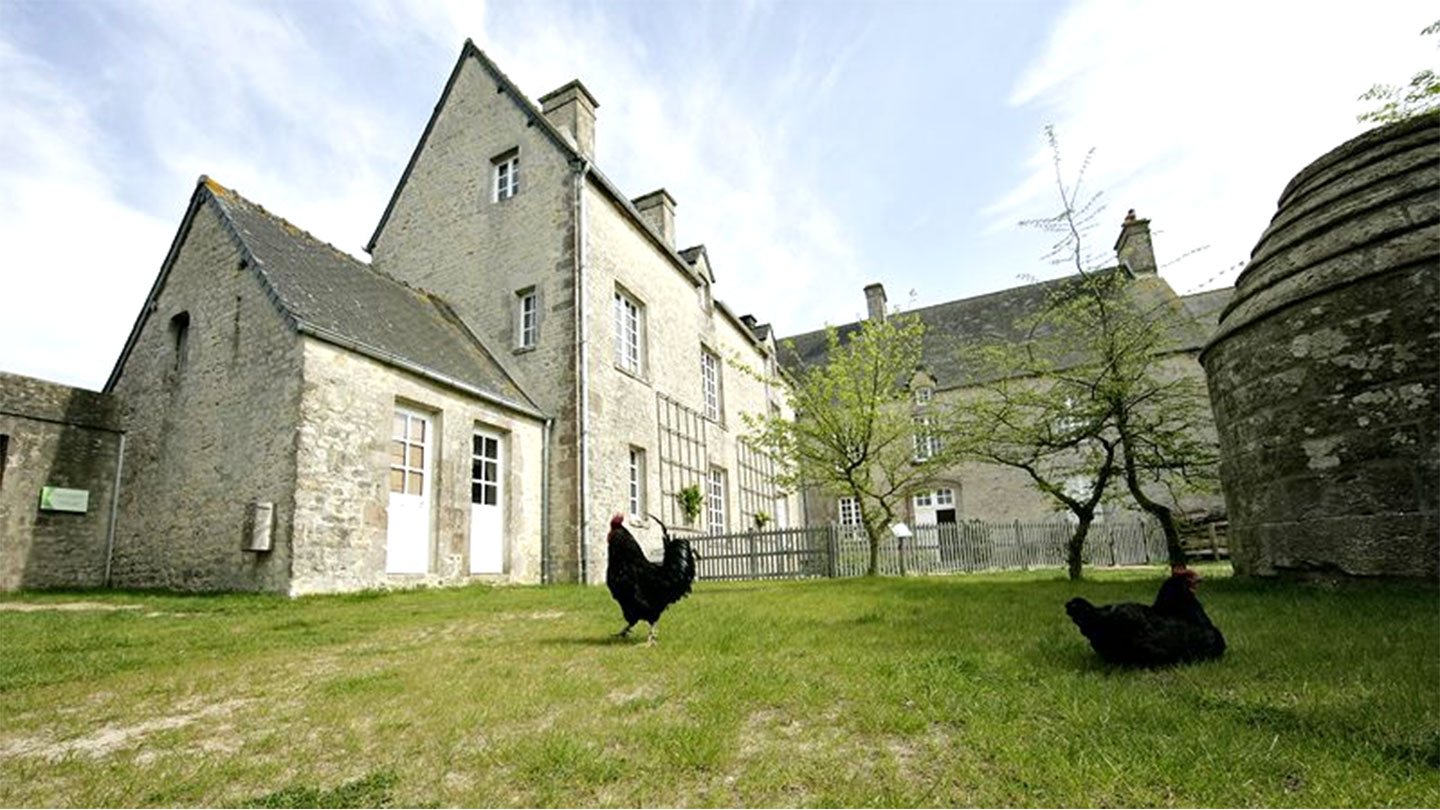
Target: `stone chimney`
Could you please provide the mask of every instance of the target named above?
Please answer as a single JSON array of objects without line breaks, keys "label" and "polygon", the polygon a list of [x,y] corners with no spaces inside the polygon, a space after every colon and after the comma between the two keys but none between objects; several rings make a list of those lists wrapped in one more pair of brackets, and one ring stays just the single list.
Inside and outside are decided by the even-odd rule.
[{"label": "stone chimney", "polygon": [[643,218],[661,238],[665,245],[673,250],[675,246],[675,235],[674,212],[676,203],[666,190],[662,188],[631,201]]},{"label": "stone chimney", "polygon": [[873,321],[886,321],[886,306],[887,300],[883,284],[874,282],[863,289],[867,300],[868,318]]},{"label": "stone chimney", "polygon": [[1157,274],[1157,266],[1153,250],[1148,219],[1137,219],[1134,210],[1130,208],[1123,223],[1120,235],[1114,247],[1120,265],[1128,271],[1132,277]]},{"label": "stone chimney", "polygon": [[594,161],[595,111],[599,104],[580,81],[576,79],[539,98],[546,119],[569,138],[584,158]]}]

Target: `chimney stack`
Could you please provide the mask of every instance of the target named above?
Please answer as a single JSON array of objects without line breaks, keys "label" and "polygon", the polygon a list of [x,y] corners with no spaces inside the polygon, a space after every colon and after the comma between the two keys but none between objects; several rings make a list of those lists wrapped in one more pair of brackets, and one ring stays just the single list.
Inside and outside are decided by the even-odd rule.
[{"label": "chimney stack", "polygon": [[674,212],[676,203],[666,190],[662,188],[634,199],[632,203],[644,219],[661,238],[665,245],[672,250],[675,248],[675,235]]},{"label": "chimney stack", "polygon": [[595,112],[599,104],[580,81],[576,79],[545,95],[539,99],[544,114],[549,122],[567,135],[580,154],[588,160],[594,160]]},{"label": "chimney stack", "polygon": [[883,284],[874,282],[863,289],[866,297],[869,321],[886,321],[886,306],[887,300]]},{"label": "chimney stack", "polygon": [[1133,277],[1156,274],[1157,266],[1153,250],[1148,219],[1137,219],[1133,208],[1127,214],[1123,223],[1120,235],[1114,247],[1119,263]]}]

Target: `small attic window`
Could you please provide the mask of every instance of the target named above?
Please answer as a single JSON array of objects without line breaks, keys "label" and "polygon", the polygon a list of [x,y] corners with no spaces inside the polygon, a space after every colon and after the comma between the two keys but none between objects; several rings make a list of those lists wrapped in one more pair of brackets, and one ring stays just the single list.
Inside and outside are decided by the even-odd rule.
[{"label": "small attic window", "polygon": [[493,188],[492,201],[498,203],[516,196],[520,190],[518,146],[492,158],[493,170]]},{"label": "small attic window", "polygon": [[914,394],[914,399],[916,404],[925,404],[930,402],[933,398],[934,388],[927,386],[923,386],[915,389]]},{"label": "small attic window", "polygon": [[187,364],[188,346],[188,335],[190,328],[190,317],[187,311],[183,311],[170,318],[169,333],[173,352],[172,359],[172,371],[177,374],[184,373]]}]

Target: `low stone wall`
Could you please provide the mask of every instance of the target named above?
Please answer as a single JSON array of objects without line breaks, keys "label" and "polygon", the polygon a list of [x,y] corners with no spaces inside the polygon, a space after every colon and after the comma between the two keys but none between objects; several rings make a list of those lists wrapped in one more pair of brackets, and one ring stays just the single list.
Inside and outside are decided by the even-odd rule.
[{"label": "low stone wall", "polygon": [[[107,549],[122,440],[113,396],[15,375],[0,373],[0,590],[91,587],[104,585]],[[44,486],[85,492],[82,512],[73,493],[50,504],[55,508],[42,508],[41,495]]]},{"label": "low stone wall", "polygon": [[1217,420],[1235,569],[1241,575],[1277,575],[1315,572],[1436,578],[1440,575],[1440,444],[1440,392],[1440,155],[1440,114],[1369,131],[1321,158],[1299,174],[1284,191],[1277,212],[1236,284],[1236,296],[1222,315],[1219,331],[1203,355]]}]

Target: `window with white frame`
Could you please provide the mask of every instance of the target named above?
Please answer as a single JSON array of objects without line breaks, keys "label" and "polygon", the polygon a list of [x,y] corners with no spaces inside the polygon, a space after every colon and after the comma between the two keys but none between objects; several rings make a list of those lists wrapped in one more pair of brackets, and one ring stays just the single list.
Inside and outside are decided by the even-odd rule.
[{"label": "window with white frame", "polygon": [[628,498],[629,516],[640,518],[645,515],[645,450],[632,446],[629,451],[628,484]]},{"label": "window with white frame", "polygon": [[935,433],[933,417],[917,417],[914,421],[914,461],[919,462],[927,461],[938,453],[941,447],[941,441],[939,435]]},{"label": "window with white frame", "polygon": [[614,314],[616,337],[616,362],[619,367],[636,375],[643,374],[644,307],[627,293],[617,289],[614,295]]},{"label": "window with white frame", "polygon": [[538,344],[539,314],[538,297],[534,287],[517,293],[516,307],[517,323],[517,348],[533,348]]},{"label": "window with white frame", "polygon": [[517,195],[520,189],[519,180],[519,159],[518,150],[511,150],[493,159],[494,173],[493,193],[492,198],[494,202],[500,202]]},{"label": "window with white frame", "polygon": [[916,404],[928,404],[933,398],[933,388],[926,386],[915,389],[914,396]]},{"label": "window with white frame", "polygon": [[718,355],[706,348],[702,347],[701,354],[702,387],[705,417],[713,421],[721,421],[723,409],[722,400],[722,386],[720,361]]},{"label": "window with white frame", "polygon": [[861,525],[861,517],[858,500],[855,497],[845,496],[839,498],[838,507],[839,521],[842,526],[857,526]]},{"label": "window with white frame", "polygon": [[707,524],[711,533],[723,533],[728,528],[726,520],[726,475],[724,470],[719,468],[711,468],[708,473],[707,480]]}]

